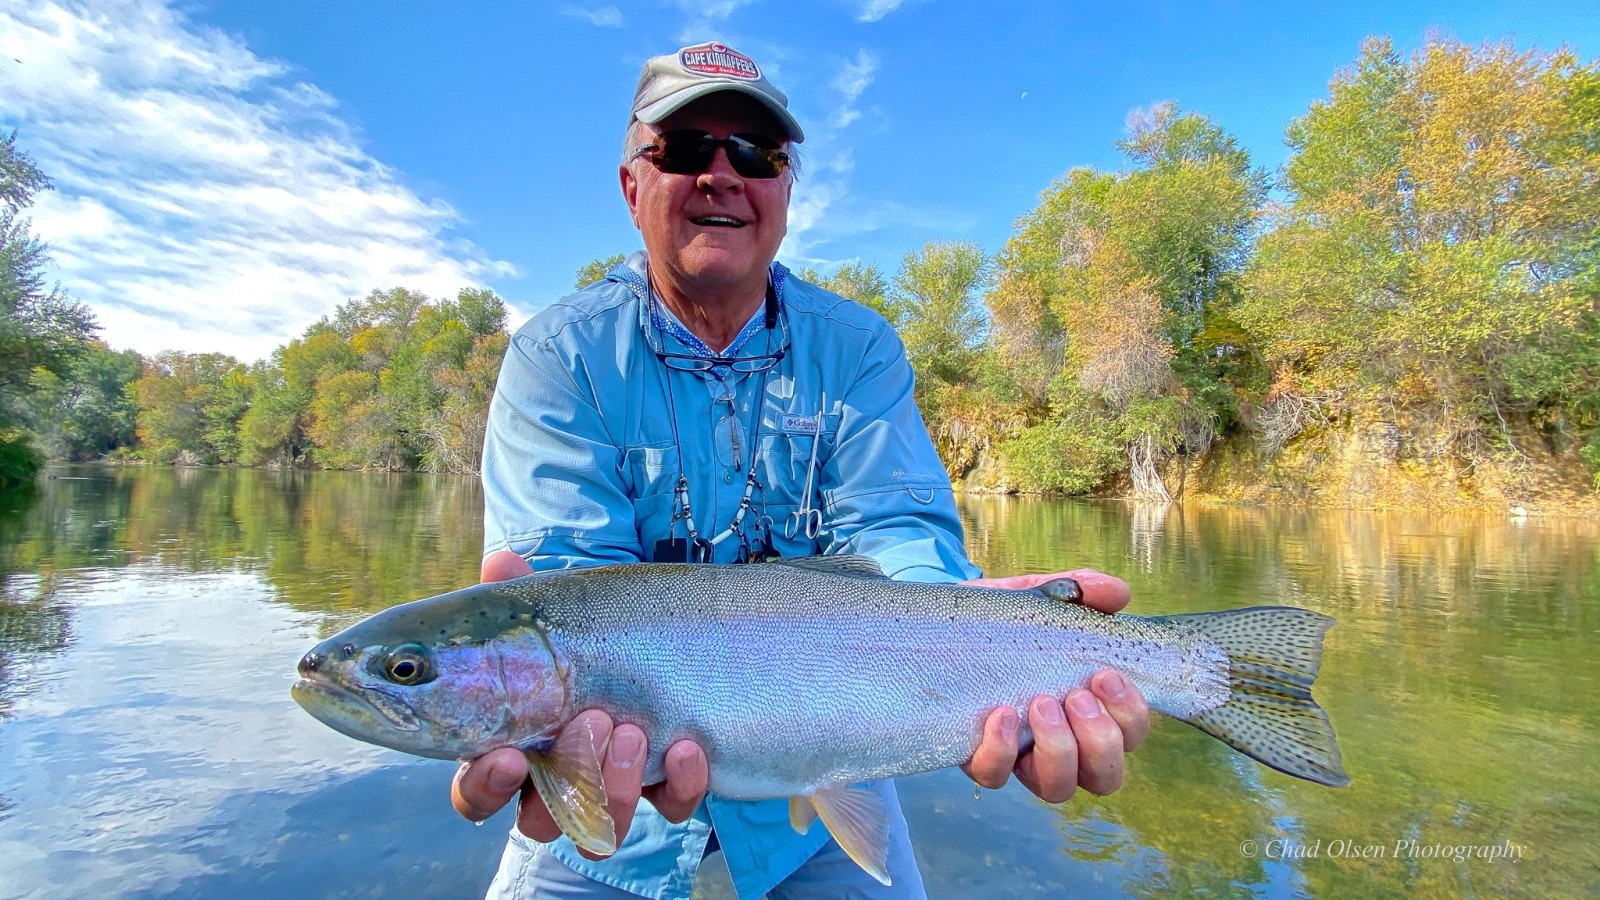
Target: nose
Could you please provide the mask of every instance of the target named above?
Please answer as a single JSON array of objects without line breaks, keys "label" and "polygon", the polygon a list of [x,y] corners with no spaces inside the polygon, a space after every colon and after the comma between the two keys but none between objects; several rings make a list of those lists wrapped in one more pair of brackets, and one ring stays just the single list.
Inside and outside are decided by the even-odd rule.
[{"label": "nose", "polygon": [[305,655],[301,660],[298,666],[299,674],[305,678],[315,673],[324,660],[323,655],[314,650]]},{"label": "nose", "polygon": [[719,146],[715,149],[712,161],[705,171],[700,174],[697,179],[698,186],[704,191],[710,192],[733,191],[741,190],[745,180],[733,168],[726,147]]}]

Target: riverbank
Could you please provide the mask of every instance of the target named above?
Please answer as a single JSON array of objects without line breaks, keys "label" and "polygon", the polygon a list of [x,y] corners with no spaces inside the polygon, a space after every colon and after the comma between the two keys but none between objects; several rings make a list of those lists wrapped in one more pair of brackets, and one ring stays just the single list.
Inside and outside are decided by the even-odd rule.
[{"label": "riverbank", "polygon": [[[1174,500],[1315,508],[1474,513],[1502,516],[1600,517],[1600,492],[1576,445],[1561,447],[1535,433],[1517,435],[1517,449],[1473,462],[1448,451],[1451,436],[1374,421],[1305,434],[1275,454],[1266,453],[1250,435],[1219,439],[1203,457],[1178,457],[1161,469],[1162,480]],[[983,458],[958,481],[958,489],[971,494],[1023,493],[1009,488],[993,460]],[[1125,475],[1099,487],[1088,496],[1105,499],[1130,499],[1134,493]]]},{"label": "riverbank", "polygon": [[[1275,454],[1266,453],[1252,435],[1221,437],[1203,457],[1177,457],[1161,469],[1162,479],[1173,500],[1334,509],[1459,512],[1504,516],[1600,517],[1600,491],[1576,444],[1562,446],[1534,432],[1516,435],[1516,449],[1474,461],[1448,451],[1453,436],[1376,420],[1304,434]],[[976,495],[1034,493],[1014,489],[991,454],[978,453],[976,465],[954,480],[959,492]],[[1086,495],[1094,499],[1131,499],[1134,493],[1124,472]],[[181,468],[315,469],[274,463],[257,467],[203,465],[192,455],[182,455],[170,466]],[[90,463],[110,467],[160,465],[121,456]]]}]

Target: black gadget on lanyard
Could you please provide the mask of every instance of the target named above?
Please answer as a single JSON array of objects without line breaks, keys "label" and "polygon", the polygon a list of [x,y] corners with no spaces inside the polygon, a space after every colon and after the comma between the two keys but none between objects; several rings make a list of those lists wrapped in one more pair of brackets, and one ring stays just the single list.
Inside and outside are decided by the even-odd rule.
[{"label": "black gadget on lanyard", "polygon": [[687,539],[675,536],[655,541],[649,561],[656,562],[687,562],[689,546]]}]

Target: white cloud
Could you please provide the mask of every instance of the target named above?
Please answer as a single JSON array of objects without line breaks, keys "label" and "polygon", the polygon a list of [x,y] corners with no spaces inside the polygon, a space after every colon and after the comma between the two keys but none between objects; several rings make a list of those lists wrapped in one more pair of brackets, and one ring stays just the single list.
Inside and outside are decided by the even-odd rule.
[{"label": "white cloud", "polygon": [[872,23],[880,21],[901,6],[906,0],[866,0],[858,4],[857,21],[865,23]]},{"label": "white cloud", "polygon": [[819,148],[815,156],[807,155],[805,174],[797,188],[790,212],[789,231],[781,251],[789,258],[809,261],[813,248],[827,239],[822,237],[830,216],[847,203],[851,194],[849,178],[854,168],[854,146],[846,140],[847,129],[862,117],[858,103],[874,79],[879,63],[878,55],[862,47],[853,61],[847,59],[837,63],[827,88],[838,95],[836,100],[813,107],[833,110],[831,116],[819,127],[808,127],[808,145]]},{"label": "white cloud", "polygon": [[74,297],[93,306],[110,344],[150,352],[168,348],[227,352],[248,360],[263,356],[346,299],[399,284],[442,297],[489,277],[515,274],[513,267],[446,233],[461,218],[448,204],[418,196],[401,184],[401,175],[365,153],[327,94],[293,78],[283,63],[258,57],[237,38],[197,27],[157,0],[101,0],[90,5],[62,0],[25,0],[0,12],[0,47],[16,59],[0,84],[0,121],[19,130],[18,144],[52,177],[58,190],[41,196],[33,214],[35,230],[51,244],[58,277]]},{"label": "white cloud", "polygon": [[[712,40],[720,40],[748,53],[748,47],[743,46],[728,33],[724,23],[739,9],[752,4],[756,0],[672,0],[672,6],[685,15],[675,38],[682,44],[687,45]],[[765,71],[766,67],[758,58],[758,62]]]},{"label": "white cloud", "polygon": [[857,102],[872,82],[878,66],[878,56],[864,48],[859,50],[855,62],[844,62],[830,85],[842,95],[843,101],[839,106],[833,122],[835,128],[842,130],[861,116]]},{"label": "white cloud", "polygon": [[674,0],[673,5],[685,13],[712,21],[722,21],[728,19],[735,11],[756,1],[754,0]]},{"label": "white cloud", "polygon": [[625,23],[623,14],[617,6],[613,5],[604,6],[593,10],[570,4],[562,6],[560,11],[563,15],[585,19],[595,26],[621,28]]}]

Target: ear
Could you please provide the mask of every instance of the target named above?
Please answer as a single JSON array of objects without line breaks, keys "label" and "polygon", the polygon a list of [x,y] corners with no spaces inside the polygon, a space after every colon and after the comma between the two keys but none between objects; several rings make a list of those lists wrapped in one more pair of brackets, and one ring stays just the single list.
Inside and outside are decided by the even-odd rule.
[{"label": "ear", "polygon": [[625,164],[619,167],[619,174],[620,186],[625,200],[629,208],[631,218],[636,229],[640,228],[637,209],[639,184],[637,178],[628,165]]}]

